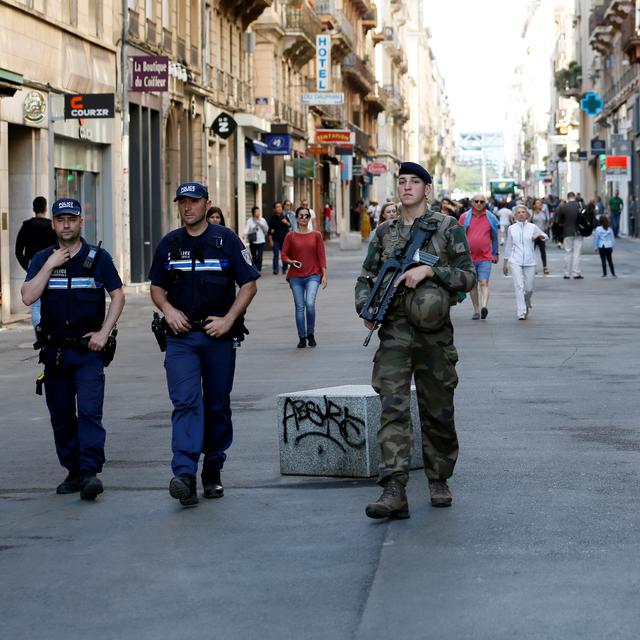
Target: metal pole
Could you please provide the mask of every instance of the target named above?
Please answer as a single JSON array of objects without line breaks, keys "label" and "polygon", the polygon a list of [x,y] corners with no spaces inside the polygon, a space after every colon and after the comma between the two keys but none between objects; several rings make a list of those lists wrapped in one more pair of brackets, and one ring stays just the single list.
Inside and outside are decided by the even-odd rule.
[{"label": "metal pole", "polygon": [[47,199],[51,206],[54,200],[55,188],[54,150],[55,140],[54,124],[55,120],[53,116],[53,95],[50,90],[48,93],[48,118],[47,141],[48,184],[48,194]]},{"label": "metal pole", "polygon": [[121,271],[125,283],[131,283],[130,221],[129,160],[129,112],[128,89],[128,36],[129,24],[128,1],[123,0],[122,4],[123,20],[121,59],[122,105],[121,171],[122,207],[122,258]]}]

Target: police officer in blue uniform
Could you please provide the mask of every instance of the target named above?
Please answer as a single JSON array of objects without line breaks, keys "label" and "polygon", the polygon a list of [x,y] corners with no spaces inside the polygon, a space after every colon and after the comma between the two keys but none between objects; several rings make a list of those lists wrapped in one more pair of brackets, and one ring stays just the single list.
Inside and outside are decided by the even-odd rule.
[{"label": "police officer in blue uniform", "polygon": [[197,504],[196,476],[200,454],[204,456],[201,476],[205,498],[221,498],[224,492],[220,475],[232,437],[230,397],[235,369],[235,349],[244,337],[243,315],[257,291],[256,280],[261,276],[252,264],[250,255],[240,239],[231,229],[206,222],[206,212],[210,204],[207,188],[200,183],[190,182],[179,185],[175,198],[184,226],[167,234],[158,245],[150,271],[151,297],[155,305],[163,312],[167,335],[165,363],[169,394],[174,407],[172,415],[172,469],[174,474],[169,487],[170,495],[184,506]]},{"label": "police officer in blue uniform", "polygon": [[[89,245],[81,236],[83,217],[80,203],[72,198],[56,200],[52,208],[52,225],[58,240],[56,244],[37,253],[31,260],[21,292],[23,303],[30,305],[40,298],[42,314],[38,332],[44,371],[45,391],[59,461],[68,471],[67,477],[57,488],[57,494],[80,493],[82,499],[91,500],[103,491],[103,486],[96,474],[101,473],[104,460],[105,431],[102,422],[105,376],[105,347],[124,306],[125,299],[120,278],[109,253],[103,249]],[[105,318],[105,290],[109,292],[111,303]]]}]

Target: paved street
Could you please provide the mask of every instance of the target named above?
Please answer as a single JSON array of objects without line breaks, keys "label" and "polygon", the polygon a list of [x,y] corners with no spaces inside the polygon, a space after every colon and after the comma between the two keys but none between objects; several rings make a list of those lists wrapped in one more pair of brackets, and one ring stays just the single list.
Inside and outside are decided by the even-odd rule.
[{"label": "paved street", "polygon": [[583,281],[562,280],[561,251],[549,246],[551,277],[537,277],[533,311],[527,322],[516,321],[512,284],[494,267],[488,321],[472,321],[469,301],[453,310],[460,358],[456,412],[462,453],[453,481],[454,508],[435,511],[429,505],[423,472],[412,471],[409,487],[411,519],[387,523],[366,519],[363,506],[379,494],[374,482],[279,476],[275,397],[280,392],[335,385],[369,383],[374,346],[361,347],[366,333],[353,311],[352,291],[362,254],[329,249],[330,286],[318,296],[318,349],[297,350],[291,295],[281,276],[264,275],[248,318],[251,335],[239,353],[233,404],[236,436],[224,472],[226,496],[185,511],[169,497],[170,413],[161,355],[148,328],[152,309],[147,294],[130,294],[120,326],[118,354],[108,371],[104,421],[108,431],[104,494],[93,504],[53,493],[65,472],[57,465],[45,402],[33,393],[38,367],[29,326],[12,326],[0,333],[0,378],[2,393],[0,468],[0,615],[3,638],[125,640],[192,639],[349,639],[408,638],[493,640],[518,638],[637,639],[640,627],[640,425],[637,418],[640,340],[640,242],[621,239],[613,255],[619,279],[601,279],[598,256],[585,250]]}]

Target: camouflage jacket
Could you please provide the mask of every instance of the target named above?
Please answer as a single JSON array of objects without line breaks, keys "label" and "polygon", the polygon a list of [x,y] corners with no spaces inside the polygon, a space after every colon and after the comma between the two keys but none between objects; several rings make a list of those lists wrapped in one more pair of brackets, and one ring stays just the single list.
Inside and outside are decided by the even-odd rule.
[{"label": "camouflage jacket", "polygon": [[[423,249],[439,257],[438,264],[432,268],[435,275],[430,282],[447,290],[450,294],[450,303],[455,304],[458,292],[468,292],[476,285],[476,273],[471,258],[465,231],[453,217],[434,212],[428,207],[425,213],[426,219],[434,217],[439,221],[438,229]],[[368,251],[355,287],[355,306],[358,313],[364,307],[378,272],[384,261],[394,256],[403,249],[408,240],[408,235],[402,232],[401,206],[398,218],[384,223],[377,228],[374,236],[369,245]]]}]

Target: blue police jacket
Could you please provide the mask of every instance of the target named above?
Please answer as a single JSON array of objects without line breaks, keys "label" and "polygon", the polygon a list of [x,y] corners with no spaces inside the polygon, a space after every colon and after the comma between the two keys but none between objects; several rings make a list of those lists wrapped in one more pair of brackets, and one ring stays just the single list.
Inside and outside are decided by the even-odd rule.
[{"label": "blue police jacket", "polygon": [[[78,338],[91,331],[98,331],[102,326],[105,314],[105,290],[110,292],[122,287],[122,282],[109,253],[102,248],[98,249],[90,266],[85,265],[87,258],[92,247],[82,238],[82,247],[66,264],[53,270],[46,287],[41,297],[42,306],[41,327],[44,334],[56,338]],[[31,280],[40,270],[48,258],[60,245],[56,244],[36,254],[29,264],[26,280]]]},{"label": "blue police jacket", "polygon": [[202,320],[211,315],[222,316],[226,314],[234,302],[236,294],[236,285],[241,286],[260,277],[259,273],[253,265],[248,251],[238,236],[229,228],[211,223],[200,236],[191,236],[184,227],[170,232],[158,244],[149,274],[151,283],[164,289],[171,305],[185,313],[190,321]]}]

